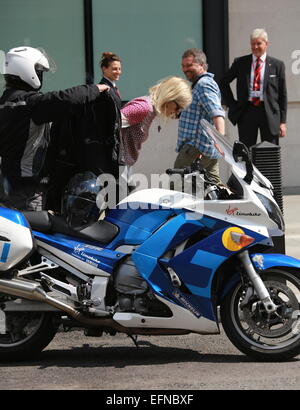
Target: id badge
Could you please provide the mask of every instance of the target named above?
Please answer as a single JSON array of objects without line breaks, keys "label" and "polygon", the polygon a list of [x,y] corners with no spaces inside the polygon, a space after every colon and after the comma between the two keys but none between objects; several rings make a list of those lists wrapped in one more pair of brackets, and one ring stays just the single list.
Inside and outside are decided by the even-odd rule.
[{"label": "id badge", "polygon": [[252,91],[254,90],[250,91],[250,97],[253,98],[260,98],[261,96],[261,92],[260,90],[256,91]]}]

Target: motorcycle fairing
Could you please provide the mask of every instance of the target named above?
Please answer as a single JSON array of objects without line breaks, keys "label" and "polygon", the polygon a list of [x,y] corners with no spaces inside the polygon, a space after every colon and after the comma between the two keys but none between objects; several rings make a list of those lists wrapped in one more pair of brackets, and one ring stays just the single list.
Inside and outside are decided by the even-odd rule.
[{"label": "motorcycle fairing", "polygon": [[255,253],[257,254],[251,254],[250,256],[253,263],[255,267],[259,270],[265,270],[270,268],[279,267],[287,267],[300,269],[300,262],[298,259],[282,254],[261,254]]},{"label": "motorcycle fairing", "polygon": [[22,213],[12,209],[8,208],[1,207],[1,217],[6,219],[18,225],[20,225],[27,228],[30,228],[29,224],[25,217],[24,217]]},{"label": "motorcycle fairing", "polygon": [[164,209],[163,207],[159,207],[159,209],[153,209],[141,208],[140,204],[134,208],[134,204],[131,204],[132,208],[130,208],[130,204],[125,210],[120,206],[110,211],[104,220],[111,222],[119,227],[119,233],[110,244],[106,245],[110,249],[114,249],[123,244],[132,245],[138,245],[142,243],[151,236],[151,234],[170,218],[174,213],[174,211],[170,209]]},{"label": "motorcycle fairing", "polygon": [[[223,263],[236,253],[225,248],[222,242],[223,232],[230,227],[226,222],[214,219],[206,216],[199,220],[187,221],[185,213],[181,211],[178,216],[170,220],[141,245],[133,254],[132,258],[139,272],[149,283],[156,293],[181,306],[197,312],[210,320],[216,320],[214,307],[211,298],[211,288],[215,273]],[[211,230],[210,235],[168,260],[164,258],[164,254],[173,247],[187,239],[194,233],[209,226]],[[168,272],[168,268],[173,269],[188,290],[184,292],[172,285]],[[258,242],[265,240],[264,236],[244,228],[245,234],[250,235]],[[174,292],[180,293],[180,297],[174,298]],[[182,303],[185,297],[187,303]]]},{"label": "motorcycle fairing", "polygon": [[[75,266],[77,265],[79,261],[84,262],[85,268],[84,272],[96,275],[105,272],[111,274],[115,266],[125,254],[108,249],[99,247],[97,243],[90,243],[82,242],[75,238],[71,238],[60,234],[45,234],[35,231],[34,232],[34,236],[40,246],[45,248],[59,257],[68,258],[67,262]],[[99,272],[96,272],[98,268]]]},{"label": "motorcycle fairing", "polygon": [[0,207],[0,272],[9,270],[18,263],[20,262],[32,252],[33,246],[33,239],[29,225],[25,217],[17,211],[8,208]]}]

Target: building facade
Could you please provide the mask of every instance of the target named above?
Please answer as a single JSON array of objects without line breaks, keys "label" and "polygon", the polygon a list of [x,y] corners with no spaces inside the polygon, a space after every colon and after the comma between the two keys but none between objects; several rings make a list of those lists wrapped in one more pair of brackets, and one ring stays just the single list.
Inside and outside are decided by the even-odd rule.
[{"label": "building facade", "polygon": [[[44,48],[57,64],[57,73],[45,75],[43,91],[63,89],[80,84],[96,82],[102,77],[98,63],[103,51],[113,51],[122,58],[123,73],[118,85],[124,101],[147,94],[149,87],[153,85],[160,79],[170,75],[183,76],[181,69],[181,56],[184,50],[191,47],[203,48],[207,55],[209,64],[209,71],[214,72],[217,82],[236,56],[250,53],[250,34],[254,28],[263,27],[267,30],[270,38],[269,54],[286,62],[289,104],[288,109],[288,126],[287,137],[281,140],[283,184],[286,192],[300,192],[299,173],[300,175],[300,146],[298,124],[297,120],[300,116],[300,55],[299,32],[300,0],[254,0],[250,2],[246,0],[118,0],[108,1],[94,0],[0,0],[0,69],[4,52],[13,47],[23,45]],[[175,149],[177,138],[177,120],[165,122],[157,119],[153,123],[148,141],[143,146],[142,151],[134,171],[147,174],[160,173],[173,165],[176,156]],[[227,133],[231,139],[237,139],[237,129],[227,121]],[[4,80],[0,78],[0,91]]]},{"label": "building facade", "polygon": [[[254,28],[265,28],[269,36],[269,43],[268,54],[284,61],[286,68],[286,72],[288,95],[287,137],[280,139],[283,192],[287,194],[300,194],[300,129],[300,46],[299,42],[300,34],[299,20],[300,16],[300,2],[296,0],[288,0],[284,3],[280,0],[254,0],[250,2],[246,0],[214,0],[209,2],[203,2],[203,47],[208,57],[209,71],[215,73],[217,82],[225,71],[232,63],[235,57],[251,53],[250,44],[250,35]],[[169,124],[170,130],[159,136],[153,126],[153,145],[149,139],[146,143],[136,168],[140,172],[144,167],[149,173],[151,168],[150,158],[156,158],[159,154],[158,146],[162,144],[165,161],[170,165],[175,157],[174,151],[176,143],[174,136],[176,132],[176,124]],[[233,127],[227,119],[226,124],[226,134],[233,140],[238,139],[237,127]],[[236,84],[232,83],[233,90]],[[162,172],[162,165],[159,170]]]},{"label": "building facade", "polygon": [[[288,103],[287,136],[280,140],[282,165],[282,175],[284,192],[289,193],[300,193],[300,144],[299,131],[300,105],[300,28],[299,24],[300,14],[300,2],[297,0],[287,0],[283,2],[279,0],[253,0],[250,2],[246,0],[228,0],[229,53],[229,61],[232,62],[235,57],[250,53],[249,38],[250,34],[254,28],[260,27],[265,28],[269,36],[269,42],[268,53],[272,56],[284,61],[286,68],[286,72],[288,95]],[[233,134],[237,132],[229,123],[228,128]]]}]

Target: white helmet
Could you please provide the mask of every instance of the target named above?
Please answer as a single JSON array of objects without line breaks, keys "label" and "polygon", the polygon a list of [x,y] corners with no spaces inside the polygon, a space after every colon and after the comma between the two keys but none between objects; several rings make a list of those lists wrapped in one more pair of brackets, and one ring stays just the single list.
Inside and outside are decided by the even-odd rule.
[{"label": "white helmet", "polygon": [[50,67],[50,63],[54,64],[53,63],[44,51],[45,50],[25,46],[14,48],[6,52],[4,71],[4,75],[11,75],[16,76],[26,83],[34,89],[38,89],[42,86],[41,77],[41,72],[50,70],[53,71],[54,67]]}]

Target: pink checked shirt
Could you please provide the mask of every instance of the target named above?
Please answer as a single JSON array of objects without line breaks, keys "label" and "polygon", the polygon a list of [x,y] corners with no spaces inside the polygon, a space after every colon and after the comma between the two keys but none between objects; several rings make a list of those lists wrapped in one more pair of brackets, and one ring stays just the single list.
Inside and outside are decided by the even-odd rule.
[{"label": "pink checked shirt", "polygon": [[148,137],[151,124],[156,115],[155,109],[151,103],[150,97],[146,96],[143,96],[130,101],[121,109],[122,117],[125,117],[127,124],[122,126],[121,135],[121,157],[125,164],[129,166],[134,165],[137,160],[143,142],[145,142]]}]

